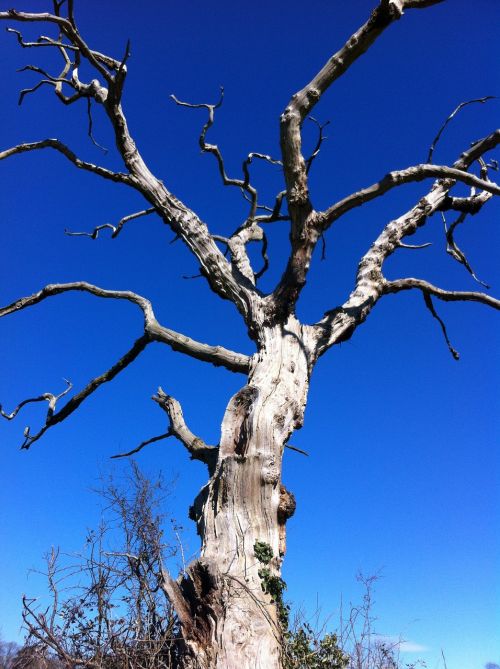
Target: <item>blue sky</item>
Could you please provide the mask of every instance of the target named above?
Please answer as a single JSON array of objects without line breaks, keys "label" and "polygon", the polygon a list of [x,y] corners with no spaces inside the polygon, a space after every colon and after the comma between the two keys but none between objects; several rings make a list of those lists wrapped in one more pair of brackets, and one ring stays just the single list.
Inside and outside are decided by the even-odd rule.
[{"label": "blue sky", "polygon": [[[404,294],[384,298],[350,342],[329,352],[314,371],[305,425],[291,443],[310,452],[309,458],[287,451],[283,479],[297,497],[298,509],[289,526],[285,576],[290,600],[312,612],[318,602],[334,621],[340,600],[359,600],[355,574],[384,570],[376,595],[377,629],[386,636],[402,635],[417,646],[431,669],[438,668],[443,648],[449,669],[475,669],[490,661],[500,662],[498,639],[498,453],[498,314],[478,304],[436,304],[462,360],[454,362],[420,295]],[[172,105],[169,94],[193,101],[215,101],[222,83],[227,93],[210,138],[222,147],[231,174],[238,174],[242,158],[250,151],[278,154],[278,117],[293,92],[303,86],[370,13],[371,0],[290,2],[149,3],[147,12],[130,0],[104,4],[93,1],[76,3],[80,29],[94,48],[121,56],[128,37],[133,47],[124,103],[132,133],[151,168],[219,234],[230,231],[245,214],[239,194],[221,187],[212,157],[200,155],[197,138],[204,115]],[[39,406],[28,410],[17,421],[0,423],[2,485],[0,489],[0,628],[5,639],[18,638],[21,593],[41,594],[43,584],[27,570],[41,566],[41,554],[53,545],[76,551],[99,516],[99,502],[91,491],[99,474],[120,471],[124,466],[108,457],[165,430],[165,416],[150,399],[158,384],[181,401],[190,427],[209,442],[216,443],[225,405],[244,379],[156,346],[107,387],[101,389],[67,421],[51,431],[27,453],[18,451],[24,426],[42,420]],[[151,217],[131,223],[116,240],[66,237],[63,229],[86,230],[142,208],[141,200],[124,188],[78,172],[61,157],[43,151],[0,162],[1,226],[0,304],[34,292],[47,283],[84,279],[107,288],[134,290],[152,299],[162,323],[196,338],[250,353],[252,348],[234,308],[213,296],[203,281],[181,278],[198,272],[195,262],[160,222]],[[321,121],[329,119],[328,139],[311,172],[312,198],[318,209],[396,169],[422,162],[441,122],[460,101],[500,93],[498,63],[500,8],[496,0],[451,0],[424,11],[408,11],[324,97],[314,114]],[[62,390],[66,376],[79,388],[125,352],[141,331],[140,315],[132,306],[76,295],[58,297],[0,322],[0,400],[7,410],[29,395]],[[31,74],[15,72],[38,55],[19,48],[11,34],[0,37],[0,146],[57,136],[86,158],[114,168],[119,164],[112,151],[105,157],[87,140],[85,107],[64,108],[45,90],[17,106],[18,90],[35,82]],[[352,212],[327,234],[327,260],[316,259],[298,311],[309,323],[344,300],[352,286],[356,264],[385,223],[412,205],[425,191],[426,183],[398,189],[383,199]],[[430,250],[398,252],[386,266],[389,277],[420,276],[447,288],[477,289],[467,273],[446,254],[441,221],[435,216],[414,240],[434,242]],[[205,478],[202,465],[189,462],[181,446],[171,440],[150,446],[137,460],[146,472],[179,475],[171,512],[185,525],[186,550],[194,555],[198,544],[185,512]],[[479,276],[489,282],[498,296],[499,202],[492,202],[456,234]],[[448,129],[435,155],[435,163],[446,163],[498,125],[499,100],[466,108]],[[282,271],[287,245],[286,225],[270,231],[271,270],[261,285],[270,289]],[[269,200],[281,186],[279,170],[256,164],[253,174]],[[96,112],[94,132],[99,142],[112,149],[110,129]],[[19,8],[44,11],[48,3],[36,0]],[[305,141],[314,144],[313,125],[305,130]],[[25,33],[37,37],[37,27]]]}]

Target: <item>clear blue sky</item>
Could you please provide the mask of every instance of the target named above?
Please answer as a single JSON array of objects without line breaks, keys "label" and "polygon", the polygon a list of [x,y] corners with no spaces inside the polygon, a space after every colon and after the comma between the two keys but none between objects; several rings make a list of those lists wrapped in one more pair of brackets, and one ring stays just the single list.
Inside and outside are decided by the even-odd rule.
[{"label": "clear blue sky", "polygon": [[[400,634],[419,647],[430,669],[439,668],[442,647],[450,669],[477,669],[500,660],[498,633],[498,448],[498,314],[479,304],[436,304],[462,360],[451,359],[438,327],[417,294],[385,297],[351,341],[329,352],[314,373],[304,428],[291,441],[311,453],[309,459],[287,451],[283,479],[299,501],[295,517],[290,521],[285,576],[290,600],[312,612],[317,602],[335,617],[340,599],[357,601],[356,572],[385,571],[377,593],[378,631],[392,637]],[[219,143],[234,175],[248,151],[278,153],[278,117],[288,100],[368,16],[373,1],[201,2],[171,3],[149,0],[146,10],[130,0],[114,3],[80,0],[76,10],[82,32],[96,49],[120,56],[129,37],[133,48],[124,103],[133,135],[151,168],[219,234],[239,223],[244,212],[238,193],[221,188],[211,156],[201,156],[196,142],[203,114],[173,106],[169,93],[194,101],[216,100],[220,83],[227,95],[210,138]],[[165,430],[165,416],[150,399],[158,384],[181,401],[191,428],[208,441],[216,444],[225,404],[244,379],[156,346],[25,453],[18,450],[24,426],[42,420],[39,406],[0,426],[1,453],[0,524],[0,628],[5,639],[18,639],[21,592],[41,594],[42,584],[28,572],[52,544],[76,551],[84,542],[86,528],[96,524],[100,505],[91,491],[99,474],[120,471],[123,466],[108,457]],[[107,288],[131,289],[152,298],[162,323],[196,338],[251,353],[243,326],[231,305],[215,298],[202,280],[183,280],[181,275],[198,273],[195,262],[159,221],[151,218],[131,223],[117,240],[65,237],[63,229],[86,230],[142,208],[141,200],[121,187],[78,172],[60,156],[41,151],[0,162],[1,305],[50,283],[84,279]],[[424,161],[430,143],[445,116],[462,100],[500,93],[498,62],[498,0],[450,0],[426,11],[408,11],[324,98],[314,114],[322,121],[330,118],[329,138],[310,175],[313,201],[318,209],[380,178],[387,171]],[[130,305],[106,303],[88,295],[61,296],[0,322],[0,400],[7,409],[29,395],[62,390],[64,376],[78,388],[124,353],[141,331],[140,314]],[[85,107],[64,108],[46,90],[17,106],[18,91],[36,80],[15,70],[43,54],[19,49],[12,35],[0,34],[0,146],[58,136],[87,159],[118,167],[112,152],[105,157],[87,140]],[[317,259],[299,306],[300,317],[311,322],[344,300],[352,286],[356,264],[385,223],[408,208],[425,192],[426,183],[401,189],[350,214],[327,235],[327,260]],[[441,221],[435,216],[414,240],[434,242],[430,250],[398,252],[388,265],[389,277],[417,275],[449,288],[476,290],[468,274],[446,254]],[[204,467],[188,460],[181,446],[171,440],[150,446],[137,459],[148,473],[179,474],[172,512],[185,523],[188,552],[195,553],[198,543],[185,512],[204,480]],[[478,274],[500,292],[498,257],[500,205],[493,201],[456,235]],[[434,161],[446,163],[498,125],[499,100],[466,108],[444,135]],[[262,286],[269,289],[283,268],[288,233],[284,224],[271,232],[272,267]],[[280,187],[279,172],[268,166],[256,166],[255,177],[270,198]],[[110,131],[96,112],[95,134],[100,143],[112,147]],[[49,2],[27,0],[19,9],[47,10]],[[25,33],[34,36],[46,31],[34,27]]]}]

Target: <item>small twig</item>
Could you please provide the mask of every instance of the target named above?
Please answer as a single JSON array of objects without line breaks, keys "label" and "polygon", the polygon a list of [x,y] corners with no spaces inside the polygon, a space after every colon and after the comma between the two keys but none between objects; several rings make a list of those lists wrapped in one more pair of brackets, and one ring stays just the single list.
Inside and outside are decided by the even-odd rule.
[{"label": "small twig", "polygon": [[161,435],[156,436],[142,442],[135,448],[127,452],[113,455],[110,459],[116,459],[124,457],[128,457],[135,454],[139,452],[146,446],[150,444],[167,438],[174,435],[169,429],[167,432]]},{"label": "small twig", "polygon": [[155,206],[129,215],[128,215],[120,219],[116,226],[109,223],[107,223],[96,226],[92,232],[75,232],[65,229],[65,234],[69,236],[83,236],[88,237],[94,240],[98,238],[100,230],[109,229],[113,231],[111,235],[112,239],[116,238],[126,223],[132,220],[134,220],[140,217],[150,215],[156,211]]},{"label": "small twig", "polygon": [[309,116],[308,119],[315,123],[318,129],[318,137],[317,142],[313,151],[309,158],[306,161],[306,174],[308,174],[312,164],[315,159],[319,153],[323,142],[328,139],[323,133],[324,128],[329,125],[330,121],[326,121],[325,123],[321,124],[318,120],[311,116]]},{"label": "small twig", "polygon": [[309,457],[309,453],[301,449],[289,444],[285,444],[285,448],[287,448],[294,451]]},{"label": "small twig", "polygon": [[458,361],[460,357],[459,353],[453,347],[448,336],[446,327],[443,321],[439,316],[436,311],[433,304],[431,296],[427,291],[423,291],[423,295],[426,306],[429,310],[432,315],[439,323],[443,333],[448,348],[454,359]]},{"label": "small twig", "polygon": [[417,245],[414,245],[401,242],[398,242],[397,246],[400,248],[411,249],[416,250],[426,248],[432,246],[432,243],[430,242]]},{"label": "small twig", "polygon": [[460,103],[446,119],[440,128],[431,145],[428,154],[426,163],[431,163],[433,154],[437,144],[439,141],[442,134],[448,125],[453,119],[462,109],[468,105],[476,103],[480,103],[482,104],[492,99],[496,99],[496,96],[484,96],[486,97],[471,100]]},{"label": "small twig", "polygon": [[256,216],[255,221],[259,223],[272,223],[278,221],[285,221],[290,220],[290,216],[281,214],[281,208],[286,194],[285,190],[279,192],[275,199],[275,203],[272,209],[270,207],[265,209],[271,212],[268,216]]},{"label": "small twig", "polygon": [[269,266],[269,259],[267,251],[268,247],[268,242],[267,237],[263,231],[262,236],[262,242],[261,253],[263,261],[263,265],[261,269],[255,274],[255,280],[259,279],[268,270]]},{"label": "small twig", "polygon": [[89,95],[87,98],[87,105],[88,127],[88,135],[94,145],[101,150],[104,154],[108,154],[108,149],[99,144],[95,139],[93,133],[93,129],[92,106],[92,99]]},{"label": "small twig", "polygon": [[453,223],[448,228],[443,211],[441,214],[443,220],[447,245],[446,252],[458,262],[463,265],[475,281],[487,289],[491,288],[488,284],[478,278],[471,266],[466,256],[456,243],[454,237],[454,232],[456,228],[466,220],[468,214],[465,212],[461,213]]},{"label": "small twig", "polygon": [[181,553],[182,569],[182,575],[185,577],[187,573],[184,549],[178,530],[179,529],[177,525],[172,521],[173,523],[173,531],[178,543],[180,552]]}]

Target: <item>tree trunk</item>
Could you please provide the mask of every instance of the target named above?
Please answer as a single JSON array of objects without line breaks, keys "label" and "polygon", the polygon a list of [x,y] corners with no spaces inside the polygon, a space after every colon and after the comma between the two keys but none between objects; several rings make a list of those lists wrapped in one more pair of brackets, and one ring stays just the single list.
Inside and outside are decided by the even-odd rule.
[{"label": "tree trunk", "polygon": [[285,523],[295,509],[294,498],[281,483],[281,468],[284,446],[293,431],[302,425],[311,365],[301,326],[292,316],[285,325],[263,328],[258,352],[254,357],[247,384],[230,401],[223,420],[217,465],[210,480],[197,497],[189,515],[195,520],[202,542],[200,558],[191,564],[181,581],[168,583],[169,594],[177,610],[181,624],[185,655],[183,667],[202,669],[276,669],[282,666],[282,646],[281,565],[285,550]]}]

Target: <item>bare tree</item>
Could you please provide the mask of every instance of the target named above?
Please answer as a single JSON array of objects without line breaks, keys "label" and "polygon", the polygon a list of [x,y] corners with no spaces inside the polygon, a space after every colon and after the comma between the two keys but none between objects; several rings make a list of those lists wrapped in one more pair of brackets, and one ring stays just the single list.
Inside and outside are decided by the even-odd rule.
[{"label": "bare tree", "polygon": [[9,642],[3,641],[0,637],[0,669],[13,669],[15,658],[19,650],[19,648],[17,644],[13,642]]},{"label": "bare tree", "polygon": [[[451,354],[457,358],[434,302],[474,301],[499,310],[500,301],[481,291],[447,290],[422,278],[404,277],[389,281],[384,274],[384,262],[401,248],[414,248],[407,240],[434,215],[456,211],[457,219],[447,229],[448,252],[475,278],[469,262],[454,240],[454,231],[467,215],[479,212],[500,189],[491,178],[485,155],[500,143],[500,130],[472,142],[449,166],[432,163],[435,140],[426,162],[397,170],[316,212],[312,203],[307,175],[325,137],[320,124],[316,149],[309,158],[302,151],[302,125],[325,93],[406,10],[427,8],[441,0],[381,0],[366,21],[290,101],[280,117],[281,158],[251,152],[243,163],[241,177],[229,177],[220,148],[206,139],[221,101],[196,104],[173,98],[180,107],[204,109],[207,118],[198,140],[202,151],[213,155],[224,185],[241,190],[248,203],[248,212],[229,237],[217,235],[149,169],[132,136],[121,104],[130,53],[129,44],[118,59],[92,49],[77,28],[72,1],[54,0],[53,13],[34,13],[11,10],[0,12],[0,18],[14,25],[32,22],[55,28],[55,33],[29,42],[17,28],[9,28],[23,48],[55,50],[61,55],[61,70],[54,75],[34,64],[28,68],[41,76],[35,87],[21,91],[21,99],[42,87],[49,87],[66,106],[83,99],[89,106],[89,135],[93,140],[91,106],[100,108],[110,123],[124,168],[121,173],[81,159],[61,140],[49,138],[17,145],[0,152],[0,159],[45,148],[58,152],[73,166],[136,191],[145,198],[143,209],[122,218],[116,226],[99,225],[86,234],[95,238],[107,227],[115,238],[129,221],[156,214],[188,248],[199,264],[201,274],[215,294],[235,305],[257,350],[252,356],[196,341],[159,323],[150,300],[133,292],[105,289],[84,281],[51,284],[0,309],[0,316],[10,315],[65,292],[83,291],[101,299],[125,300],[139,307],[144,318],[144,332],[114,365],[73,395],[71,383],[59,394],[48,392],[24,400],[10,412],[0,410],[4,419],[13,420],[28,402],[48,402],[45,421],[36,432],[26,427],[22,447],[28,449],[51,428],[67,418],[103,384],[112,380],[154,342],[160,342],[181,353],[243,375],[244,385],[227,403],[218,444],[208,444],[187,427],[178,401],[160,388],[153,398],[168,419],[165,433],[142,442],[132,453],[152,442],[175,436],[192,456],[207,466],[208,480],[190,510],[201,539],[201,554],[176,581],[165,572],[162,587],[175,608],[180,624],[181,665],[186,668],[265,668],[282,667],[281,566],[285,551],[285,525],[295,508],[295,500],[281,481],[283,453],[293,432],[302,425],[312,371],[320,357],[333,347],[349,339],[384,295],[416,290],[441,327]],[[325,232],[348,212],[402,185],[432,178],[428,191],[407,211],[385,225],[359,261],[354,285],[345,300],[312,325],[300,322],[295,313],[315,249]],[[258,280],[268,268],[266,226],[277,221],[289,222],[290,242],[288,259],[280,280],[270,293],[259,290]],[[256,159],[282,167],[284,186],[270,206],[262,205],[249,168]],[[254,268],[247,249],[252,242],[262,245],[262,267]],[[459,196],[452,190],[458,183],[470,187],[468,196]],[[82,80],[83,73],[92,70],[94,79]]]}]

